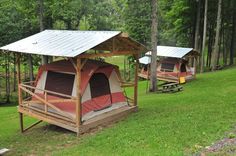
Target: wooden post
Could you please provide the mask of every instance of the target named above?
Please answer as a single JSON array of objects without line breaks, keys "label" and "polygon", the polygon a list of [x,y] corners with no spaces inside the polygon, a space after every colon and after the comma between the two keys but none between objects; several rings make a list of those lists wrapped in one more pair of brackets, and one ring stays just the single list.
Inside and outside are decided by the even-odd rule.
[{"label": "wooden post", "polygon": [[24,132],[23,121],[23,114],[21,113],[19,113],[20,126],[20,130],[22,134]]},{"label": "wooden post", "polygon": [[[18,89],[18,104],[20,108],[22,104],[22,91],[20,87],[21,82],[20,65],[21,61],[20,63],[20,54],[17,54],[17,75]],[[23,128],[23,114],[19,112],[20,125],[20,129],[22,133],[24,131]]]},{"label": "wooden post", "polygon": [[135,82],[134,89],[134,106],[137,106],[137,102],[138,92],[138,76],[139,62],[139,58],[137,53],[136,55],[134,55],[136,61],[135,66],[135,80],[134,84]]},{"label": "wooden post", "polygon": [[77,58],[77,70],[76,70],[77,72],[76,77],[77,75],[76,79],[77,77],[77,84],[76,88],[77,87],[76,91],[77,91],[76,109],[76,117],[77,133],[77,137],[79,134],[79,130],[81,123],[81,113],[82,115],[81,110],[81,88],[80,90],[81,82],[81,60],[78,56]]}]

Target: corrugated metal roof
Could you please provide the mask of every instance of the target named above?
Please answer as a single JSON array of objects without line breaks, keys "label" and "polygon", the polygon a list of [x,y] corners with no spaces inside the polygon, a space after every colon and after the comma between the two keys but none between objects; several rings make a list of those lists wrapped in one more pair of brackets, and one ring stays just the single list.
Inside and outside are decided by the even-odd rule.
[{"label": "corrugated metal roof", "polygon": [[145,57],[141,57],[139,60],[139,63],[143,64],[147,64],[151,63],[151,57],[149,56],[143,56]]},{"label": "corrugated metal roof", "polygon": [[3,50],[18,52],[34,54],[43,55],[55,56],[74,57],[96,46],[117,35],[121,33],[120,31],[80,31],[58,30],[46,30],[44,31],[36,34],[18,41],[2,47],[0,49]]},{"label": "corrugated metal roof", "polygon": [[[187,48],[179,47],[163,46],[157,46],[157,56],[166,57],[181,58],[182,58],[194,49],[192,48]],[[145,54],[147,55],[151,55],[151,52],[150,51]]]}]

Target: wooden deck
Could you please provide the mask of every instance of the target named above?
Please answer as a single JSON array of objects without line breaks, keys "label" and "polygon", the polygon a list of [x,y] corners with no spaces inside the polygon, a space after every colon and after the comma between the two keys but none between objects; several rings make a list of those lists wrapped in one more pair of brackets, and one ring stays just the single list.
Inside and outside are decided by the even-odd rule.
[{"label": "wooden deck", "polygon": [[137,111],[137,106],[124,106],[120,108],[101,114],[90,119],[82,123],[79,128],[77,127],[75,122],[73,121],[65,121],[64,119],[60,119],[59,117],[48,115],[42,112],[35,110],[19,106],[17,111],[26,115],[46,122],[52,124],[66,129],[77,133],[79,131],[80,134],[85,133],[92,129],[96,128],[98,126],[105,126],[123,119],[129,114]]},{"label": "wooden deck", "polygon": [[[179,83],[179,78],[171,76],[162,76],[158,75],[157,77],[159,81],[160,80],[168,82],[172,82]],[[186,82],[188,82],[196,78],[195,77],[193,74],[193,76],[189,76],[185,77]],[[148,76],[146,74],[140,73],[138,75],[139,77],[144,79],[148,79]]]},{"label": "wooden deck", "polygon": [[118,109],[112,110],[114,111],[107,112],[105,113],[88,120],[83,123],[79,131],[81,133],[83,133],[95,128],[98,126],[106,126],[113,123],[117,122],[125,118],[129,114],[138,110],[137,107],[138,106],[125,106]]},{"label": "wooden deck", "polygon": [[[114,47],[111,53],[87,54],[80,55],[76,57],[76,64],[72,59],[68,58],[73,65],[76,71],[77,82],[76,89],[76,96],[71,96],[56,92],[35,87],[35,82],[28,82],[22,83],[21,79],[20,70],[20,55],[17,55],[17,61],[16,59],[17,69],[18,91],[18,108],[20,123],[20,129],[22,133],[43,121],[69,130],[77,133],[78,137],[82,133],[86,132],[100,125],[106,125],[110,123],[115,122],[122,119],[127,115],[132,112],[137,111],[138,84],[138,63],[139,55],[141,51],[137,50],[119,51],[114,52]],[[132,106],[123,106],[105,113],[100,114],[88,120],[82,121],[82,103],[81,80],[81,72],[84,65],[89,58],[106,57],[115,56],[118,55],[133,55],[136,61],[135,66],[134,78],[134,83],[123,83],[121,76],[118,73],[118,77],[121,83],[121,87],[134,87],[133,96],[127,97],[127,103]],[[66,103],[68,102],[74,102],[76,106],[75,111],[75,116],[71,116],[71,114],[55,106],[55,103]],[[39,121],[24,129],[24,124],[23,120],[25,115],[38,119]],[[62,99],[50,99],[48,95],[52,95],[62,97]],[[42,108],[32,107],[31,103],[41,104],[43,106]],[[39,96],[37,91],[42,92],[43,96]],[[56,110],[56,113],[52,112],[51,109]]]}]

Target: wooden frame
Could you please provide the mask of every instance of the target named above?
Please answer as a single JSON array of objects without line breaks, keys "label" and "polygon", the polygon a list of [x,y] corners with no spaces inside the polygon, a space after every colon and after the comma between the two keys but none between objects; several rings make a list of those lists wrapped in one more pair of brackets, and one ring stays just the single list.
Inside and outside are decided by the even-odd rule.
[{"label": "wooden frame", "polygon": [[[21,132],[25,132],[27,130],[44,121],[67,129],[77,133],[78,135],[87,131],[92,128],[94,128],[99,125],[103,125],[109,123],[119,120],[130,113],[137,111],[138,97],[138,81],[139,59],[140,48],[138,44],[133,44],[131,40],[129,39],[127,34],[122,33],[115,38],[108,40],[106,44],[96,47],[102,49],[107,47],[110,52],[100,53],[84,53],[79,55],[75,58],[67,58],[72,64],[76,71],[76,79],[77,83],[76,90],[76,97],[74,97],[59,93],[47,90],[40,89],[33,86],[34,82],[30,82],[24,83],[21,82],[20,67],[20,55],[17,55],[18,97],[19,102],[18,109],[20,121],[20,126]],[[134,87],[134,93],[132,98],[127,97],[127,101],[132,104],[131,106],[123,107],[88,120],[82,123],[82,108],[81,103],[82,96],[80,88],[81,86],[81,71],[83,67],[86,63],[88,59],[96,58],[101,57],[106,57],[119,56],[122,55],[129,55],[134,56],[135,60],[135,78],[134,83],[123,82],[120,75],[118,75],[122,87]],[[53,104],[59,102],[61,103],[66,102],[76,102],[76,111],[75,116],[72,116],[66,112],[54,106]],[[39,121],[24,129],[23,114],[30,116],[39,120]],[[48,99],[48,94],[52,94],[64,97],[65,99],[60,99],[54,100]],[[34,91],[37,90],[43,92],[43,97],[39,96]],[[123,49],[118,46],[123,43],[127,42],[127,45]],[[23,92],[27,93],[28,97],[25,99],[23,99]],[[34,107],[33,104],[39,105],[41,107]],[[52,109],[56,111],[56,113],[52,112]],[[107,45],[107,43],[111,43],[111,45]],[[32,101],[32,97],[34,98]]]}]

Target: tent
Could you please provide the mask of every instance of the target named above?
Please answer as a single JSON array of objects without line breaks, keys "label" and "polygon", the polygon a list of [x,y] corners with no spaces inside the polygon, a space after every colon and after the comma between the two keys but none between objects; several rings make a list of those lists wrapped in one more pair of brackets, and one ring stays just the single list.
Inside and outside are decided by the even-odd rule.
[{"label": "tent", "polygon": [[[82,121],[85,121],[93,117],[105,112],[115,109],[119,108],[128,104],[125,96],[121,87],[119,70],[117,66],[103,62],[94,60],[88,60],[82,69],[81,76],[81,84],[80,88],[81,92],[82,108]],[[48,90],[59,93],[76,97],[76,84],[77,86],[76,77],[76,73],[75,69],[72,64],[68,59],[59,61],[44,65],[39,68],[38,74],[35,85],[37,89],[35,92],[38,96],[43,97],[44,95],[43,90]],[[76,102],[59,102],[57,103],[53,103],[53,105],[73,116],[75,116],[75,110]],[[48,96],[48,100],[62,99],[62,97],[51,93]],[[41,108],[39,103],[32,103],[31,106]],[[49,112],[57,113],[57,111],[51,108]],[[36,100],[34,97],[32,100]]]},{"label": "tent", "polygon": [[[147,50],[143,45],[133,40],[125,33],[118,31],[90,31],[52,30],[46,30],[7,45],[0,48],[1,51],[6,53],[13,52],[17,54],[17,58],[18,96],[19,103],[18,108],[21,132],[23,132],[33,127],[42,121],[53,124],[77,133],[78,135],[98,126],[118,121],[128,115],[129,113],[137,111],[137,106],[138,100],[137,96],[138,88],[138,59],[140,54]],[[65,59],[44,65],[39,68],[36,80],[32,82],[21,82],[20,60],[21,54],[26,54],[59,57]],[[136,61],[135,65],[134,82],[126,82],[121,79],[118,67],[108,63],[103,62],[101,58],[116,56],[125,55],[133,56]],[[23,119],[25,115],[38,119],[38,121],[25,129]],[[133,87],[133,95],[126,96],[123,89],[125,87]]]},{"label": "tent", "polygon": [[[157,78],[164,81],[171,82],[176,82],[178,83],[188,81],[194,79],[196,75],[196,68],[195,64],[198,54],[199,53],[192,48],[173,47],[167,46],[157,46]],[[141,65],[141,69],[139,73],[139,77],[147,79],[148,78],[151,59],[151,52],[147,52],[143,57],[139,59],[139,61]]]}]

